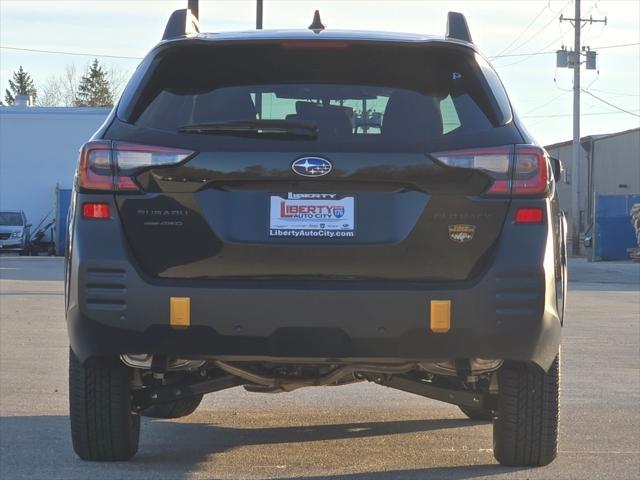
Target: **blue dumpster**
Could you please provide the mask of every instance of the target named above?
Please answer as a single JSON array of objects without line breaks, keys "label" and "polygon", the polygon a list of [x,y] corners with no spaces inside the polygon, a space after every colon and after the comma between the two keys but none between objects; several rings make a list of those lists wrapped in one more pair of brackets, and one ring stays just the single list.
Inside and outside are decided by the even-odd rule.
[{"label": "blue dumpster", "polygon": [[61,256],[65,254],[65,249],[67,237],[67,221],[71,199],[71,189],[67,188],[62,188],[57,185],[55,192],[55,214],[54,233],[55,249],[56,255]]},{"label": "blue dumpster", "polygon": [[631,222],[630,212],[633,205],[640,202],[640,195],[596,195],[595,209],[594,242],[594,260],[618,260],[629,259],[628,249],[637,247],[637,242],[635,232]]}]

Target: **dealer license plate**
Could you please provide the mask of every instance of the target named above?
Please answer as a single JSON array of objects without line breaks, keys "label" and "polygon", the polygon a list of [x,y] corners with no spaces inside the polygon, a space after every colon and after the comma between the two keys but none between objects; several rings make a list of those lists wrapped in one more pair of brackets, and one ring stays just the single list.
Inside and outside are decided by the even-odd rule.
[{"label": "dealer license plate", "polygon": [[355,197],[329,193],[290,193],[270,196],[270,213],[269,236],[274,237],[309,238],[346,238],[355,237]]}]

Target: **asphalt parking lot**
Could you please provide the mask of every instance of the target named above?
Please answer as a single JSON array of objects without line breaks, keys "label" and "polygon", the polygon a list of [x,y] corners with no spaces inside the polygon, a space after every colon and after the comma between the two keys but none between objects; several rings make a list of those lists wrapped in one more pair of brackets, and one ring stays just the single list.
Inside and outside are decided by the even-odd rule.
[{"label": "asphalt parking lot", "polygon": [[493,459],[491,425],[467,420],[456,407],[370,384],[328,388],[309,388],[282,395],[253,394],[237,388],[207,396],[195,415],[175,421],[144,420],[139,454],[129,463],[93,464],[80,461],[72,452],[67,412],[67,342],[63,310],[62,259],[0,257],[0,479],[93,479],[242,479],[246,478],[329,479],[635,479],[640,477],[640,264],[571,262],[569,303],[563,342],[560,453],[553,465],[538,469],[501,468]]}]

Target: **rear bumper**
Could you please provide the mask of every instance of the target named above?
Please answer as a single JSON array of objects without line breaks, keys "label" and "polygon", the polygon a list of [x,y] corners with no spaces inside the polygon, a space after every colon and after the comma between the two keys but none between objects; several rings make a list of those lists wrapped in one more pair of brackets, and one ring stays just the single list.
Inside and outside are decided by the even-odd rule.
[{"label": "rear bumper", "polygon": [[[546,366],[556,354],[560,336],[560,323],[552,311],[539,314],[522,307],[509,316],[487,311],[487,291],[483,289],[468,291],[446,291],[384,292],[371,290],[346,292],[330,291],[209,289],[205,292],[198,289],[171,288],[167,291],[155,289],[139,301],[144,307],[131,303],[117,313],[95,304],[83,314],[77,307],[67,313],[72,348],[83,359],[96,355],[151,352],[191,356],[210,356],[240,360],[255,358],[392,362],[476,357],[527,360]],[[453,299],[452,331],[444,334],[431,333],[428,328],[429,303],[429,299]],[[169,327],[168,308],[170,295],[192,297],[192,326],[184,331]],[[135,318],[137,309],[144,309],[143,317]]]},{"label": "rear bumper", "polygon": [[[78,230],[86,227],[80,221],[74,227],[73,249],[68,269],[67,302],[67,322],[71,346],[82,361],[92,356],[126,353],[161,353],[175,355],[213,357],[230,360],[345,362],[365,361],[387,363],[480,357],[534,362],[546,370],[557,354],[562,330],[556,307],[552,248],[547,248],[547,232],[522,230],[524,246],[532,245],[524,259],[521,247],[514,249],[514,238],[504,239],[494,253],[490,268],[474,281],[450,286],[412,283],[348,282],[241,282],[161,280],[144,278],[129,261],[125,242],[115,222],[96,223],[78,237]],[[452,302],[452,330],[448,333],[432,333],[429,329],[429,301],[445,299]],[[169,297],[189,297],[191,301],[191,327],[182,331],[169,326]]]}]

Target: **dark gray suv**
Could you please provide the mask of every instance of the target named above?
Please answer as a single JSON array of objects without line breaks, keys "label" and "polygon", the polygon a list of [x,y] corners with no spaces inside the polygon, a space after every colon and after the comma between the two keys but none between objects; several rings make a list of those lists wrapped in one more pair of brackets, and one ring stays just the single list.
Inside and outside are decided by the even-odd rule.
[{"label": "dark gray suv", "polygon": [[472,42],[463,16],[451,12],[446,36],[323,30],[319,21],[308,30],[199,34],[197,21],[189,10],[174,12],[162,41],[142,61],[106,122],[82,148],[74,188],[66,273],[66,308],[70,345],[70,400],[73,447],[86,460],[127,460],[138,450],[140,416],[175,418],[194,412],[204,394],[240,385],[252,392],[287,392],[298,388],[368,381],[458,405],[469,418],[494,422],[494,456],[505,465],[546,465],[556,457],[558,425],[559,351],[566,287],[565,224],[554,186],[560,167],[532,138],[514,112],[497,74]]}]

